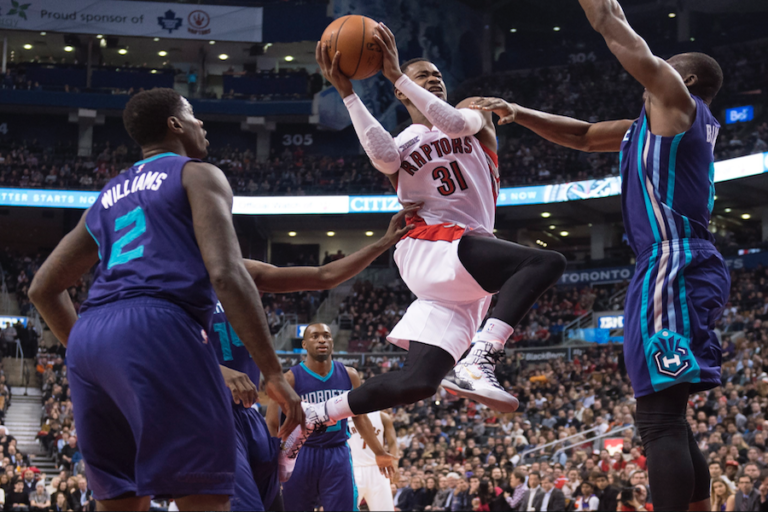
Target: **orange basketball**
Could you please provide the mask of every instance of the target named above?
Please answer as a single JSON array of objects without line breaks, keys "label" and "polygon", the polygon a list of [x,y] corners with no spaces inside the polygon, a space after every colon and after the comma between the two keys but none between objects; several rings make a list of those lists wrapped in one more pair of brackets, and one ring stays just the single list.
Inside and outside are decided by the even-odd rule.
[{"label": "orange basketball", "polygon": [[351,79],[358,80],[368,78],[376,74],[382,67],[383,54],[380,47],[373,37],[374,33],[373,28],[378,24],[374,20],[360,15],[348,15],[337,19],[326,28],[320,40],[325,43],[331,61],[338,50],[341,54],[339,66],[342,73]]}]

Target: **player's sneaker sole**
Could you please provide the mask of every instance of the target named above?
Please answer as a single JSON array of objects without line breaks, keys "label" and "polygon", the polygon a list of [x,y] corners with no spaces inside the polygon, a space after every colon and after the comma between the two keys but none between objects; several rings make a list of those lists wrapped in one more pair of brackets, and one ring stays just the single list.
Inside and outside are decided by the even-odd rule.
[{"label": "player's sneaker sole", "polygon": [[442,380],[442,385],[446,391],[452,395],[470,399],[486,406],[495,411],[503,413],[508,413],[515,412],[519,406],[519,401],[513,396],[505,391],[492,388],[484,388],[477,390],[460,382],[455,382],[446,378]]}]

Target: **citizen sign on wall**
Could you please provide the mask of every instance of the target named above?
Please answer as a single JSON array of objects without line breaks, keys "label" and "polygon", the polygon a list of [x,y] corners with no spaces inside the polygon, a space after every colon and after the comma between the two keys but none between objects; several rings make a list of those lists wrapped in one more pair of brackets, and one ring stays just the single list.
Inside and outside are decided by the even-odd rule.
[{"label": "citizen sign on wall", "polygon": [[251,42],[262,42],[263,9],[259,7],[218,6],[189,4],[141,2],[114,0],[0,0],[0,28],[22,30],[150,37]]}]

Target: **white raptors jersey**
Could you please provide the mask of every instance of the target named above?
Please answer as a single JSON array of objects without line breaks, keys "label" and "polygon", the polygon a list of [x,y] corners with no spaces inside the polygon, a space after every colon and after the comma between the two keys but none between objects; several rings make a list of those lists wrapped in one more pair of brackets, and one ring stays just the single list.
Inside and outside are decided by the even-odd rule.
[{"label": "white raptors jersey", "polygon": [[496,200],[499,188],[498,163],[496,154],[484,148],[475,136],[451,139],[436,128],[430,129],[420,124],[413,124],[395,138],[401,156],[401,166],[398,173],[397,192],[400,202],[425,202],[418,214],[428,225],[454,223],[467,228],[475,234],[492,236],[495,220]]},{"label": "white raptors jersey", "polygon": [[[354,467],[376,466],[376,459],[374,454],[370,447],[368,447],[352,422],[349,426],[351,434],[348,441],[352,456]],[[384,429],[380,411],[369,413],[367,415],[370,420],[380,444],[384,447],[384,438],[383,433]]]}]

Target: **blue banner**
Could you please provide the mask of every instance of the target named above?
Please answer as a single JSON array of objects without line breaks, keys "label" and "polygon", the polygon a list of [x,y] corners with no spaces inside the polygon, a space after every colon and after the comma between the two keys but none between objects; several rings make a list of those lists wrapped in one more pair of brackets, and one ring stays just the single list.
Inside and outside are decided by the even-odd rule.
[{"label": "blue banner", "polygon": [[[233,214],[255,215],[379,213],[391,213],[401,210],[397,195],[322,196],[285,196],[275,197],[253,196],[235,196]],[[617,176],[559,184],[524,187],[501,188],[497,203],[498,207],[544,204],[619,196],[621,191],[621,179]],[[0,188],[0,206],[18,206],[76,208],[85,209],[95,202],[98,192],[63,190]],[[761,174],[768,171],[768,152],[715,163],[715,182],[719,182]],[[560,281],[564,283],[595,282],[607,282],[626,279],[623,275],[617,278],[606,278]]]},{"label": "blue banner", "polygon": [[68,208],[85,209],[94,203],[99,193],[95,192],[62,190],[21,189],[15,188],[0,188],[0,206],[56,207],[57,208]]}]

